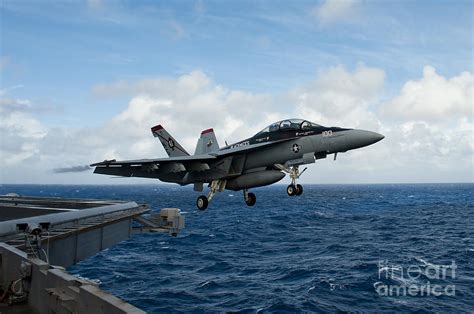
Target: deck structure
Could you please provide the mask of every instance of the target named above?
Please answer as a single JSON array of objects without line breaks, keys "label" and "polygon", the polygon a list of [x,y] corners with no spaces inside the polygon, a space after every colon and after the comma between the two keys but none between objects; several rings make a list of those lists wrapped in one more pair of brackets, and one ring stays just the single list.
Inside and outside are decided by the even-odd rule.
[{"label": "deck structure", "polygon": [[47,198],[43,197],[22,197],[15,194],[0,195],[0,283],[3,291],[0,295],[0,312],[28,313],[32,312],[43,313],[77,313],[93,311],[95,313],[142,313],[143,311],[101,290],[95,282],[72,276],[65,271],[66,268],[109,247],[129,238],[133,233],[152,232],[168,232],[175,237],[184,226],[184,218],[178,209],[170,208],[163,209],[158,213],[154,213],[147,205],[134,202],[113,200]]}]

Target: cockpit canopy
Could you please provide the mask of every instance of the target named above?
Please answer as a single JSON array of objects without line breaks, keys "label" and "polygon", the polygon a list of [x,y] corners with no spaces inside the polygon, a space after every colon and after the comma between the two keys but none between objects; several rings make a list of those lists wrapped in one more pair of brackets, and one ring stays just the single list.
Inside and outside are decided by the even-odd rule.
[{"label": "cockpit canopy", "polygon": [[284,120],[276,122],[268,126],[258,133],[255,135],[259,135],[270,132],[282,131],[295,130],[308,130],[315,127],[321,127],[318,124],[301,119],[287,119],[289,120]]}]

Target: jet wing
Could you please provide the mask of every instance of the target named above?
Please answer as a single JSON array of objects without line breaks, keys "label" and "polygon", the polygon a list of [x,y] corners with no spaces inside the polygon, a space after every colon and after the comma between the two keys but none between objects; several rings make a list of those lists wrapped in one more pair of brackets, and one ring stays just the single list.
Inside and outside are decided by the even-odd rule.
[{"label": "jet wing", "polygon": [[191,156],[182,156],[166,158],[129,160],[121,161],[107,160],[89,165],[96,167],[93,173],[127,177],[140,177],[157,178],[158,173],[176,173],[185,171],[192,172],[206,171],[212,168],[208,165],[214,161],[217,161],[230,155],[246,153],[257,150],[279,143],[291,140],[295,138],[287,138],[278,140],[254,144],[246,144],[233,147],[233,145],[224,148],[218,151],[212,152],[208,154],[195,155]]},{"label": "jet wing", "polygon": [[167,158],[128,160],[121,161],[111,160],[107,160],[89,165],[92,167],[96,167],[94,173],[128,177],[147,177],[154,178],[158,170],[168,173],[184,171],[197,171],[208,170],[209,168],[208,162],[216,159],[216,156],[206,155],[198,155],[194,156],[184,156]]}]

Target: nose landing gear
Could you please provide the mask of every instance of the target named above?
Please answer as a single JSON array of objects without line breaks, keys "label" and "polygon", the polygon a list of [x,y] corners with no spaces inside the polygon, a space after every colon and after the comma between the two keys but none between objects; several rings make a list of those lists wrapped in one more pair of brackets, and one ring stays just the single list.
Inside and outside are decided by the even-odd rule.
[{"label": "nose landing gear", "polygon": [[289,168],[282,165],[277,164],[276,166],[281,170],[289,174],[291,179],[291,184],[287,186],[287,194],[290,196],[300,196],[303,192],[303,186],[300,184],[296,184],[296,180],[302,175],[307,168],[305,168],[300,173],[299,168],[299,166],[297,165],[289,167]]},{"label": "nose landing gear", "polygon": [[298,196],[302,194],[303,192],[303,186],[299,184],[293,185],[295,184],[289,184],[287,188],[287,194],[290,196]]}]

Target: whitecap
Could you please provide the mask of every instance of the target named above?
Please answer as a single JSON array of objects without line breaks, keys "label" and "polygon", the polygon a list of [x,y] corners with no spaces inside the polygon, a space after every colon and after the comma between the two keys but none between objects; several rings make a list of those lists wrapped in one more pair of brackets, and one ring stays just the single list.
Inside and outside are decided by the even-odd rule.
[{"label": "whitecap", "polygon": [[327,217],[327,214],[319,211],[315,211],[314,214],[321,217]]},{"label": "whitecap", "polygon": [[414,257],[415,259],[416,260],[422,263],[424,267],[425,266],[428,267],[437,268],[441,266],[444,267],[448,268],[452,266],[450,265],[439,265],[428,262],[427,261],[423,259],[418,257]]},{"label": "whitecap", "polygon": [[103,282],[100,281],[100,279],[91,279],[87,277],[84,277],[78,274],[74,274],[76,275],[72,275],[80,280],[84,281],[88,281],[96,284],[99,285]]},{"label": "whitecap", "polygon": [[209,285],[210,283],[211,285],[211,281],[208,281],[204,282],[204,283],[199,286],[201,287],[205,287]]},{"label": "whitecap", "polygon": [[409,302],[402,300],[395,300],[397,299],[393,300],[394,303],[399,304],[406,305],[410,304]]}]

